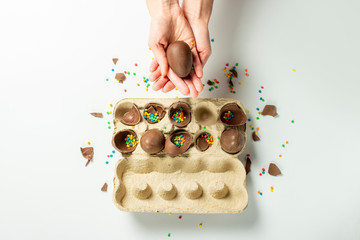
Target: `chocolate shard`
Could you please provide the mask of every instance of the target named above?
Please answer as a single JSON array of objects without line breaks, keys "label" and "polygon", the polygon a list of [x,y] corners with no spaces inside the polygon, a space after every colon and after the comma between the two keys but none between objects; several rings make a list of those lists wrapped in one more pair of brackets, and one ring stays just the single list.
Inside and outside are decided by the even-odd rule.
[{"label": "chocolate shard", "polygon": [[232,80],[229,79],[229,83],[230,87],[233,87],[234,85],[232,81]]},{"label": "chocolate shard", "polygon": [[[162,120],[165,115],[166,115],[166,111],[164,109],[162,105],[154,103],[149,103],[145,108],[150,114],[154,114],[157,113],[159,118],[158,117],[158,121]],[[147,122],[152,124],[158,122],[153,122],[148,118],[146,118]]]},{"label": "chocolate shard", "polygon": [[277,111],[276,110],[276,106],[274,105],[266,105],[263,110],[262,113],[262,115],[266,116],[267,115],[272,116],[274,117],[278,115]]},{"label": "chocolate shard", "polygon": [[130,111],[126,113],[122,119],[120,121],[124,124],[131,126],[133,126],[139,123],[141,119],[141,117],[140,113],[138,109],[135,105],[133,105]]},{"label": "chocolate shard", "polygon": [[209,145],[205,138],[201,137],[198,137],[196,141],[196,145],[200,151],[204,151],[208,149],[209,147]]},{"label": "chocolate shard", "polygon": [[231,69],[229,70],[236,79],[238,76],[237,71],[235,69]]},{"label": "chocolate shard", "polygon": [[254,142],[259,141],[260,141],[260,139],[256,133],[254,132],[253,131],[252,136],[253,141],[256,141]]},{"label": "chocolate shard", "polygon": [[88,160],[85,166],[87,166],[90,162],[92,159],[94,154],[94,150],[93,147],[88,147],[82,148],[80,147],[81,152],[84,158],[88,159]]},{"label": "chocolate shard", "polygon": [[119,83],[123,83],[126,79],[126,77],[124,73],[116,73],[115,78],[115,79],[119,81]]},{"label": "chocolate shard", "polygon": [[99,118],[103,118],[103,114],[102,113],[94,112],[93,113],[89,113],[93,116]]},{"label": "chocolate shard", "polygon": [[106,183],[105,182],[101,189],[102,192],[107,192],[107,190],[108,184]]},{"label": "chocolate shard", "polygon": [[113,58],[112,60],[114,64],[115,66],[118,60],[118,58]]},{"label": "chocolate shard", "polygon": [[251,170],[251,161],[249,157],[247,157],[246,160],[245,168],[246,172],[246,176]]},{"label": "chocolate shard", "polygon": [[270,164],[268,168],[268,173],[273,176],[276,176],[281,174],[281,173],[280,169],[275,165],[277,164],[271,163]]},{"label": "chocolate shard", "polygon": [[212,85],[214,85],[214,81],[213,83],[210,79],[209,81],[208,79],[207,84],[211,86]]}]

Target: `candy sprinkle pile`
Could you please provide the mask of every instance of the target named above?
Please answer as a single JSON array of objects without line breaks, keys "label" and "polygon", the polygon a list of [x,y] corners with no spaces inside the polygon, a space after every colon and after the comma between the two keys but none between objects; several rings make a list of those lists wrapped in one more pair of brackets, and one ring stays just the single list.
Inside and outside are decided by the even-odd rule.
[{"label": "candy sprinkle pile", "polygon": [[199,136],[203,138],[207,141],[207,142],[209,145],[210,148],[214,143],[212,135],[211,135],[207,133],[204,133]]},{"label": "candy sprinkle pile", "polygon": [[149,113],[147,110],[149,109],[144,109],[144,117],[145,119],[149,119],[152,122],[159,122],[159,116],[157,111],[155,114]]},{"label": "candy sprinkle pile", "polygon": [[138,143],[138,138],[135,139],[133,135],[132,134],[128,134],[126,138],[125,139],[126,143],[126,147],[135,147]]},{"label": "candy sprinkle pile", "polygon": [[173,113],[172,118],[175,122],[179,123],[184,121],[187,118],[184,115],[183,108],[181,108],[177,110]]},{"label": "candy sprinkle pile", "polygon": [[225,121],[228,121],[234,117],[233,113],[230,111],[229,111],[225,113],[223,117]]},{"label": "candy sprinkle pile", "polygon": [[179,147],[182,146],[183,146],[183,145],[185,141],[185,137],[182,135],[178,135],[180,136],[176,136],[174,139],[174,144]]}]

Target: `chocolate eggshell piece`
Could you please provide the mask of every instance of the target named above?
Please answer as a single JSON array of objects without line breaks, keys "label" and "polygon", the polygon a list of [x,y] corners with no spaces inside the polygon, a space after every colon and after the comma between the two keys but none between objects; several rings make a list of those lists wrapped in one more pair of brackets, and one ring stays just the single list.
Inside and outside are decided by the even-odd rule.
[{"label": "chocolate eggshell piece", "polygon": [[136,148],[138,144],[137,145],[128,147],[127,148],[125,138],[126,140],[127,135],[132,134],[135,139],[137,139],[137,136],[135,132],[131,130],[122,130],[124,131],[120,131],[113,136],[113,140],[112,143],[115,149],[122,153],[129,153],[133,152]]},{"label": "chocolate eggshell piece", "polygon": [[262,115],[266,116],[267,115],[274,117],[278,115],[277,111],[276,110],[276,106],[274,105],[265,105],[265,106],[262,112]]},{"label": "chocolate eggshell piece", "polygon": [[257,136],[256,132],[254,132],[253,131],[252,136],[253,141],[257,142],[255,141],[260,141],[260,139],[258,135]]},{"label": "chocolate eggshell piece", "polygon": [[277,176],[281,174],[281,172],[279,168],[278,168],[276,164],[272,163],[270,163],[268,169],[268,173],[273,176]]},{"label": "chocolate eggshell piece", "polygon": [[191,50],[188,44],[182,41],[175,41],[169,45],[166,51],[166,54],[169,65],[172,70],[181,78],[187,77],[191,71],[193,62],[193,57],[191,51]]},{"label": "chocolate eggshell piece", "polygon": [[[220,113],[220,119],[222,123],[226,126],[240,126],[245,124],[247,120],[246,114],[244,112],[236,103],[228,103],[221,108]],[[225,114],[229,111],[233,114],[233,117],[231,119],[227,120],[224,118]]]},{"label": "chocolate eggshell piece", "polygon": [[228,129],[224,131],[221,136],[220,141],[221,148],[226,152],[231,154],[235,154],[241,151],[245,144],[245,137],[243,133],[236,129]]},{"label": "chocolate eggshell piece", "polygon": [[[174,157],[183,153],[187,151],[190,146],[192,141],[192,137],[191,134],[186,131],[182,130],[180,130],[173,133],[169,136],[167,138],[165,144],[165,151],[169,156]],[[175,137],[182,135],[185,139],[185,141],[183,145],[181,146],[176,146],[174,142]]]},{"label": "chocolate eggshell piece", "polygon": [[151,154],[155,154],[161,151],[164,147],[165,142],[165,138],[163,134],[160,130],[156,129],[150,129],[143,134],[140,140],[140,144],[143,150],[148,153]]},{"label": "chocolate eggshell piece", "polygon": [[[184,102],[175,102],[177,103],[173,103],[169,108],[169,116],[170,122],[174,125],[178,127],[185,127],[190,123],[191,119],[191,109],[190,105]],[[181,122],[177,122],[172,119],[172,117],[175,111],[176,111],[182,108],[183,110],[184,115],[186,118]]]},{"label": "chocolate eggshell piece", "polygon": [[124,124],[126,125],[133,126],[139,123],[141,119],[141,115],[136,105],[133,105],[130,111],[126,113],[120,121]]},{"label": "chocolate eggshell piece", "polygon": [[209,145],[205,138],[199,136],[196,141],[196,146],[200,151],[204,151],[208,149],[209,147]]}]

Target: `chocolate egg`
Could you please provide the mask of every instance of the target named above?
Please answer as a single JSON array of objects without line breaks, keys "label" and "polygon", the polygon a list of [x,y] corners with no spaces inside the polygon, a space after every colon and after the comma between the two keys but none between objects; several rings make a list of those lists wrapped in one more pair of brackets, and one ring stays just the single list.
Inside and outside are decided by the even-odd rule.
[{"label": "chocolate egg", "polygon": [[131,126],[135,125],[139,123],[141,119],[141,115],[136,105],[134,104],[130,110],[126,113],[124,115],[120,120],[123,124]]},{"label": "chocolate egg", "polygon": [[143,150],[148,153],[151,154],[155,154],[159,152],[164,148],[165,138],[163,134],[160,130],[156,129],[150,129],[143,134],[140,140],[140,144]]},{"label": "chocolate egg", "polygon": [[221,108],[220,113],[220,119],[222,123],[226,126],[240,126],[245,124],[247,120],[246,114],[244,112],[236,103],[228,103]]},{"label": "chocolate egg", "polygon": [[181,78],[188,76],[191,71],[193,62],[193,58],[191,50],[188,44],[182,41],[175,41],[168,46],[166,53],[167,58],[170,68]]},{"label": "chocolate egg", "polygon": [[213,145],[213,138],[211,134],[205,132],[201,134],[200,134],[196,140],[196,145],[197,149],[201,151],[205,151],[210,147]]},{"label": "chocolate egg", "polygon": [[189,123],[191,120],[191,109],[190,105],[184,102],[179,102],[181,101],[174,103],[169,107],[169,118],[172,124],[178,127],[186,127]]},{"label": "chocolate egg", "polygon": [[131,130],[122,130],[124,131],[120,131],[113,136],[112,144],[116,150],[120,151],[122,153],[129,153],[133,152],[136,148],[138,144],[138,140],[137,136],[135,132]]},{"label": "chocolate egg", "polygon": [[187,151],[190,146],[192,141],[192,137],[191,134],[184,130],[179,130],[174,132],[167,137],[165,144],[165,151],[169,156],[174,157]]},{"label": "chocolate egg", "polygon": [[165,116],[166,112],[163,106],[159,104],[151,103],[144,107],[144,117],[148,123],[152,124],[157,123]]},{"label": "chocolate egg", "polygon": [[245,144],[245,137],[243,133],[236,129],[229,128],[231,129],[227,129],[221,134],[220,143],[221,147],[224,151],[228,153],[233,154],[237,153],[241,151]]}]

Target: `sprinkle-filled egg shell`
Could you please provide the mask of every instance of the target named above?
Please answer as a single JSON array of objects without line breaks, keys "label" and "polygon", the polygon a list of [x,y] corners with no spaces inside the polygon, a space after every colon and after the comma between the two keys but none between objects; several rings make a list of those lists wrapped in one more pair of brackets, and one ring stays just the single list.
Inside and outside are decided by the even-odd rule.
[{"label": "sprinkle-filled egg shell", "polygon": [[171,69],[181,78],[188,76],[191,71],[193,62],[193,58],[190,47],[189,48],[188,44],[182,41],[175,41],[168,46],[166,53],[168,62]]}]

